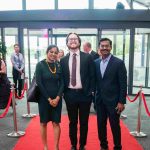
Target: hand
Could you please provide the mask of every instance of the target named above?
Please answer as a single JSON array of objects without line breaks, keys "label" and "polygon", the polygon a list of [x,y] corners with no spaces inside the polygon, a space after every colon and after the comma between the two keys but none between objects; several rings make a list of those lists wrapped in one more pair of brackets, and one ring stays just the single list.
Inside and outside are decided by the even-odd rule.
[{"label": "hand", "polygon": [[117,108],[116,106],[117,114],[119,114],[125,109],[125,105],[121,103],[118,103]]},{"label": "hand", "polygon": [[56,99],[51,100],[53,101],[53,105],[51,106],[56,107],[58,104],[58,100]]},{"label": "hand", "polygon": [[52,107],[53,105],[53,100],[50,98],[48,98],[49,103]]}]

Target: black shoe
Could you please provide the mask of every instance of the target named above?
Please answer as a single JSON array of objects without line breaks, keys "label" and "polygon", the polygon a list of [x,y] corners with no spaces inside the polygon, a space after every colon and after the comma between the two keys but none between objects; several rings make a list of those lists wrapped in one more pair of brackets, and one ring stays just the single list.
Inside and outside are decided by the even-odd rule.
[{"label": "black shoe", "polygon": [[79,150],[85,150],[85,147],[84,146],[80,146]]},{"label": "black shoe", "polygon": [[73,146],[72,145],[71,150],[77,150],[76,146]]},{"label": "black shoe", "polygon": [[108,148],[101,148],[101,150],[108,150]]}]

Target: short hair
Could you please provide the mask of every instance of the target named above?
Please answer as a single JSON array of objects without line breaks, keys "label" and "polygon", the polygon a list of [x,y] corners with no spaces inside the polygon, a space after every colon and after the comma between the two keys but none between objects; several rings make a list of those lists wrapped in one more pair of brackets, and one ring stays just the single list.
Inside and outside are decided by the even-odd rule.
[{"label": "short hair", "polygon": [[100,38],[99,45],[100,47],[101,42],[105,41],[109,41],[111,47],[112,45],[112,41],[108,38],[102,38],[101,40]]},{"label": "short hair", "polygon": [[57,50],[57,52],[59,52],[59,48],[55,45],[50,45],[47,47],[46,54],[48,54],[48,53],[52,48],[56,48]]},{"label": "short hair", "polygon": [[20,47],[19,44],[15,43],[17,44],[14,44],[14,47],[18,46],[19,47]]},{"label": "short hair", "polygon": [[85,42],[85,45],[90,48],[91,48],[91,43],[89,42]]},{"label": "short hair", "polygon": [[67,45],[69,37],[71,34],[75,34],[77,37],[79,41],[79,45],[80,43],[79,48],[81,45],[81,39],[77,33],[74,33],[72,32],[68,34],[66,38],[66,45]]}]

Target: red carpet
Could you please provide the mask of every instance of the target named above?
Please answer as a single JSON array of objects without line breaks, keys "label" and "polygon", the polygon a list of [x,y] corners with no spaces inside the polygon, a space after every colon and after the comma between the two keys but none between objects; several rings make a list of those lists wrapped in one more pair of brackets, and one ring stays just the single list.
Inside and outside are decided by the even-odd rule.
[{"label": "red carpet", "polygon": [[[44,150],[41,148],[43,148],[40,135],[39,117],[36,117],[32,119],[28,126],[26,130],[26,135],[20,138],[15,146],[13,150]],[[88,138],[87,143],[86,150],[99,150],[99,142],[97,134],[97,129],[96,116],[91,115],[89,121],[89,127]],[[142,146],[136,141],[136,139],[129,134],[129,131],[125,125],[121,121],[122,135],[122,140],[123,150],[143,150]],[[60,150],[70,150],[70,143],[68,133],[68,117],[65,115],[62,116],[61,131],[60,146]],[[49,149],[52,150],[53,150],[53,132],[51,123],[49,123],[48,130],[48,137]],[[113,150],[113,141],[109,125],[108,128],[108,136],[109,146],[109,150]]]}]

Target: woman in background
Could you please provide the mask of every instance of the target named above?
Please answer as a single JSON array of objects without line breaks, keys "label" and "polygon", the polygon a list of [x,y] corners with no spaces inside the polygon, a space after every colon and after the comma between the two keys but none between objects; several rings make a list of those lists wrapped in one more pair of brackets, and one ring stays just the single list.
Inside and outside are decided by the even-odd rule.
[{"label": "woman in background", "polygon": [[40,90],[39,110],[40,119],[41,133],[42,141],[44,146],[44,150],[48,150],[47,137],[47,123],[50,121],[52,121],[52,123],[54,131],[54,150],[59,150],[60,129],[60,125],[59,124],[61,120],[61,116],[62,102],[61,98],[62,96],[64,84],[63,83],[61,67],[59,63],[57,61],[57,55],[59,51],[57,46],[53,45],[51,45],[47,48],[46,55],[47,53],[46,59],[43,60],[38,63],[36,67],[36,82]]},{"label": "woman in background", "polygon": [[10,94],[10,83],[7,77],[6,72],[6,67],[5,63],[1,57],[0,58],[0,109],[5,109],[8,103],[9,98]]}]

